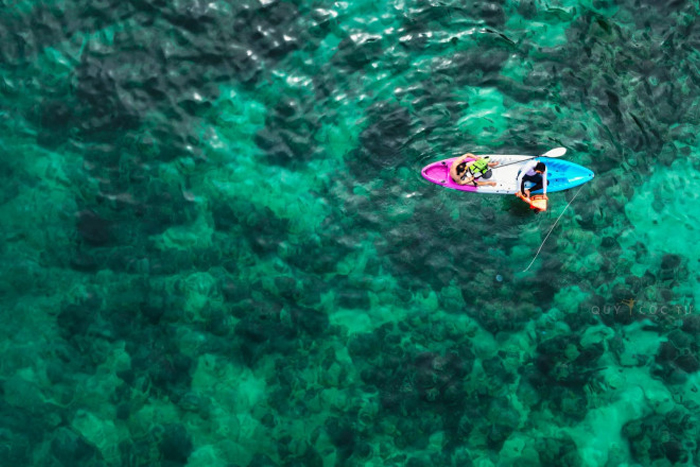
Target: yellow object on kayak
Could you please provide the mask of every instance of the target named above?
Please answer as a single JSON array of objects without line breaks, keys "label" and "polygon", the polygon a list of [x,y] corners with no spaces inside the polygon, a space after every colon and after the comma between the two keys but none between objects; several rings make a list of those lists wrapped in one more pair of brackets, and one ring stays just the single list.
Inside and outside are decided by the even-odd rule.
[{"label": "yellow object on kayak", "polygon": [[524,201],[529,204],[531,209],[535,209],[539,211],[546,211],[547,207],[547,197],[544,195],[533,195],[529,197],[525,197],[519,193],[515,195]]}]

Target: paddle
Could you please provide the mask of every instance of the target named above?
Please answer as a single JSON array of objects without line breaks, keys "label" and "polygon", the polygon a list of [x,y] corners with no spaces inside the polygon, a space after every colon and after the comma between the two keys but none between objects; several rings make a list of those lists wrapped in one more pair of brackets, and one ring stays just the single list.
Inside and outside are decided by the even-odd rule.
[{"label": "paddle", "polygon": [[501,165],[496,166],[491,169],[494,170],[511,165],[520,164],[526,161],[534,159],[539,157],[556,158],[563,156],[567,151],[567,149],[563,147],[559,147],[548,151],[540,156],[535,156],[528,158]]}]

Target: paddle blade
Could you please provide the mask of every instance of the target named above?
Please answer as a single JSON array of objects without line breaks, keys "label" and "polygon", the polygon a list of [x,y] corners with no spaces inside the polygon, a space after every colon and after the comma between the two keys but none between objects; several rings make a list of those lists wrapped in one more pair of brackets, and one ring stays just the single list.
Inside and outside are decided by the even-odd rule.
[{"label": "paddle blade", "polygon": [[542,211],[546,211],[547,209],[547,200],[544,196],[540,195],[535,195],[531,197],[530,203],[530,207],[537,210]]},{"label": "paddle blade", "polygon": [[516,193],[516,196],[522,200],[529,205],[531,209],[534,209],[540,211],[546,211],[547,207],[547,198],[543,195],[534,195],[528,198],[524,197],[520,193]]},{"label": "paddle blade", "polygon": [[539,157],[557,158],[563,156],[567,151],[567,149],[563,147],[558,147],[546,152]]}]

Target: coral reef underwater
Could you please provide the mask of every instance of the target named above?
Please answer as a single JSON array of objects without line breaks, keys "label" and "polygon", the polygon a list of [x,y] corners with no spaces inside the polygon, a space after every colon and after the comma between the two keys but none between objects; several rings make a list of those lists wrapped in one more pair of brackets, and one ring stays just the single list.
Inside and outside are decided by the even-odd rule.
[{"label": "coral reef underwater", "polygon": [[[320,2],[315,0],[47,1],[4,1],[0,22],[0,213],[2,225],[0,292],[0,466],[253,466],[646,466],[697,465],[700,414],[699,211],[700,35],[696,2],[482,0]],[[511,197],[469,195],[426,184],[418,172],[427,162],[464,153],[540,154],[558,145],[569,149],[566,157],[596,172],[561,218],[531,270],[523,272],[574,191],[550,195],[551,211],[535,214]]]}]

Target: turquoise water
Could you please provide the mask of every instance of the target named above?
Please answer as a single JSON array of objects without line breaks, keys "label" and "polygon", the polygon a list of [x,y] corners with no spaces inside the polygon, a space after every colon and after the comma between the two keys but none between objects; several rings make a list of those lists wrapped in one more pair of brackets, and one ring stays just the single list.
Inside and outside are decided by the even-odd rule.
[{"label": "turquoise water", "polygon": [[[700,329],[698,161],[700,34],[697,2],[385,1],[334,2],[294,1],[12,1],[3,1],[0,17],[0,175],[1,257],[0,464],[50,466],[597,466],[698,464]],[[476,195],[443,189],[420,178],[420,169],[429,162],[464,153],[539,154],[559,145],[568,148],[567,159],[593,169],[597,177],[579,191],[551,194],[549,211],[537,215],[513,197]],[[524,271],[566,205],[571,201],[530,270]]]}]

